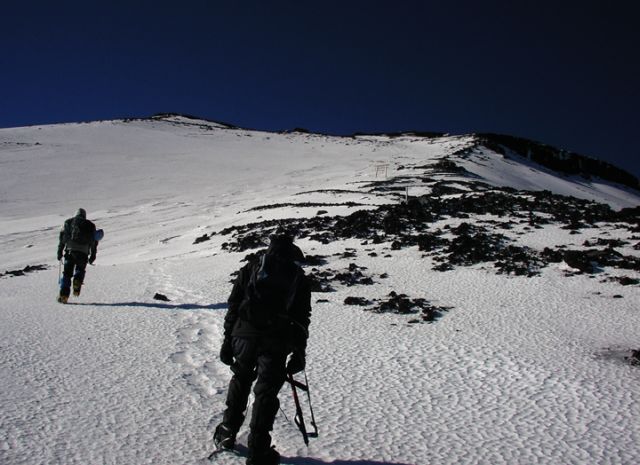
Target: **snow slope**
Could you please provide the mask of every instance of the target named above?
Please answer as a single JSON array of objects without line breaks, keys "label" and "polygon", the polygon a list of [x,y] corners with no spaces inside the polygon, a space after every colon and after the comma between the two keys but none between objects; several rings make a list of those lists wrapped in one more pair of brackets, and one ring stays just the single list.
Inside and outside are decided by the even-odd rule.
[{"label": "snow slope", "polygon": [[[217,360],[231,275],[247,252],[226,252],[223,228],[271,219],[315,217],[320,209],[336,216],[399,201],[403,191],[371,191],[366,184],[397,176],[396,185],[414,195],[429,192],[429,186],[407,171],[449,156],[484,183],[541,190],[605,202],[616,208],[640,205],[639,193],[607,183],[568,178],[482,149],[463,159],[451,155],[473,143],[472,135],[435,138],[368,136],[341,138],[300,133],[276,134],[229,128],[213,123],[175,116],[145,120],[97,122],[0,130],[0,272],[44,263],[47,270],[0,278],[0,464],[207,464],[213,429],[221,417],[230,371]],[[306,253],[327,256],[330,269],[346,269],[354,260],[376,278],[373,286],[336,286],[336,292],[315,294],[307,369],[320,436],[308,448],[281,412],[276,420],[274,440],[286,464],[313,465],[540,464],[640,464],[640,415],[639,370],[623,360],[630,349],[639,348],[640,302],[637,285],[625,286],[585,274],[567,277],[567,264],[548,266],[535,278],[495,274],[483,266],[460,267],[448,272],[433,272],[434,260],[411,249],[392,250],[389,243],[365,244],[355,238],[325,244],[306,238],[297,242]],[[95,267],[89,267],[82,295],[65,306],[56,303],[58,268],[54,258],[60,224],[81,205],[105,232]],[[411,315],[376,314],[342,303],[348,295],[382,299],[393,290],[453,308],[432,324],[410,324]],[[575,233],[550,225],[519,236],[517,241],[538,249],[550,244],[578,247],[587,239],[603,236],[633,241],[633,233],[614,226]],[[214,459],[221,465],[242,464],[245,458],[228,453]],[[291,420],[293,407],[287,388],[281,392],[282,409]],[[629,255],[640,256],[631,243],[619,249]],[[458,225],[455,219],[434,224],[432,229]],[[169,297],[169,303],[152,299],[156,291]],[[193,244],[203,234],[212,235],[206,243]],[[437,179],[457,180],[456,175],[437,174]],[[340,255],[348,248],[353,248],[356,258]],[[640,279],[632,269],[623,274]]]}]

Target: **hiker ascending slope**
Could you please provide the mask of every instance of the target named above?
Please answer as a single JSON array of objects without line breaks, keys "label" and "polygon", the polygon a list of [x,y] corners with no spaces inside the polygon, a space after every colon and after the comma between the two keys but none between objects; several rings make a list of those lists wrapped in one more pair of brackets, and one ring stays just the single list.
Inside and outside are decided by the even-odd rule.
[{"label": "hiker ascending slope", "polygon": [[79,208],[74,217],[66,220],[59,236],[59,242],[57,254],[58,261],[62,260],[63,254],[65,258],[63,276],[60,282],[60,292],[57,300],[61,303],[66,303],[69,297],[73,278],[73,295],[79,297],[85,274],[87,264],[95,262],[100,231],[97,234],[95,224],[87,219],[85,209]]},{"label": "hiker ascending slope", "polygon": [[274,465],[279,463],[280,456],[272,446],[270,433],[279,407],[278,394],[288,373],[297,373],[304,369],[311,309],[310,300],[311,296],[309,282],[300,266],[296,262],[305,259],[302,253],[287,233],[274,235],[266,252],[260,259],[249,263],[240,270],[228,301],[228,311],[225,318],[223,342],[220,353],[221,361],[230,366],[233,373],[229,386],[224,415],[214,434],[214,442],[218,448],[230,449],[234,448],[236,436],[244,420],[244,414],[252,384],[255,380],[254,399],[248,442],[247,465]]}]

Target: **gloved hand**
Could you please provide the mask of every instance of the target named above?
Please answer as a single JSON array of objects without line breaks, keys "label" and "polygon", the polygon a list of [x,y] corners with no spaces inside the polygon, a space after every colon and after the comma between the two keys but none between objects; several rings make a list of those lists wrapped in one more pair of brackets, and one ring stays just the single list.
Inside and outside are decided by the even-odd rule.
[{"label": "gloved hand", "polygon": [[57,251],[57,259],[58,261],[62,260],[63,254],[63,249],[61,248],[60,247]]},{"label": "gloved hand", "polygon": [[89,264],[93,264],[94,263],[96,259],[96,255],[94,254],[92,254],[89,259]]},{"label": "gloved hand", "polygon": [[288,362],[286,368],[287,373],[291,374],[295,374],[299,372],[303,371],[306,365],[306,359],[304,351],[298,350],[294,350],[291,354]]},{"label": "gloved hand", "polygon": [[232,346],[231,339],[225,338],[222,345],[220,352],[220,358],[222,362],[226,365],[232,365],[234,361],[233,350]]}]

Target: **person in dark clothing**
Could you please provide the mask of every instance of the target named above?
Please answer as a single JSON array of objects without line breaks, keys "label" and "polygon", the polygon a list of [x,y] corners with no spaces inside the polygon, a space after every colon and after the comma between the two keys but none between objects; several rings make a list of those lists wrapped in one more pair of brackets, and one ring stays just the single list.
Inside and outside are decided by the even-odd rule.
[{"label": "person in dark clothing", "polygon": [[93,264],[96,258],[98,243],[95,238],[96,234],[96,228],[93,222],[87,220],[85,209],[79,208],[74,217],[66,220],[60,233],[57,254],[58,261],[65,257],[63,276],[60,283],[60,292],[57,300],[61,303],[67,303],[71,290],[72,283],[74,296],[79,296],[84,279],[87,263]]},{"label": "person in dark clothing", "polygon": [[306,362],[306,349],[311,310],[311,297],[310,284],[302,269],[296,262],[304,261],[304,256],[289,235],[277,235],[272,237],[266,253],[244,266],[238,274],[228,301],[228,308],[224,325],[224,338],[220,353],[221,361],[230,366],[233,373],[229,386],[224,415],[214,434],[214,441],[219,448],[232,449],[235,445],[235,438],[243,422],[251,387],[255,380],[254,393],[255,397],[250,424],[247,465],[274,465],[279,463],[280,456],[272,446],[270,433],[279,407],[278,394],[285,381],[287,373],[296,373],[304,370]]}]

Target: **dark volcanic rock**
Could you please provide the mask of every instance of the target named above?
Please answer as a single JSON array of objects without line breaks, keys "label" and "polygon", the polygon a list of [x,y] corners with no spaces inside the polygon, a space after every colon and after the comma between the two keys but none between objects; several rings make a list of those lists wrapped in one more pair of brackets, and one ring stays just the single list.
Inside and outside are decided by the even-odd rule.
[{"label": "dark volcanic rock", "polygon": [[590,259],[584,251],[566,251],[563,256],[563,260],[571,267],[579,270],[584,273],[594,273],[594,268]]},{"label": "dark volcanic rock", "polygon": [[4,273],[0,274],[0,277],[5,276],[15,277],[18,276],[23,276],[27,274],[32,272],[45,270],[49,268],[49,266],[43,264],[41,265],[28,265],[21,269],[15,270],[9,270]]},{"label": "dark volcanic rock", "polygon": [[431,305],[425,298],[416,298],[412,299],[404,294],[399,294],[393,291],[384,299],[375,301],[374,306],[368,310],[377,313],[411,314],[420,313],[422,321],[431,322],[443,315],[447,311],[453,307],[440,307]]},{"label": "dark volcanic rock", "polygon": [[584,241],[583,245],[587,247],[603,246],[612,247],[621,247],[629,243],[619,239],[609,239],[599,238],[595,240],[588,240]]},{"label": "dark volcanic rock", "polygon": [[344,303],[345,305],[366,306],[370,304],[370,301],[363,297],[354,297],[350,296],[345,298]]},{"label": "dark volcanic rock", "polygon": [[524,247],[519,247],[510,245],[499,251],[498,258],[495,265],[500,274],[510,274],[518,276],[524,276],[531,277],[539,274],[539,269],[544,265],[544,261],[540,258],[536,252],[531,249]]},{"label": "dark volcanic rock", "polygon": [[[433,269],[441,271],[456,266],[468,266],[480,263],[495,262],[497,272],[533,277],[544,266],[567,259],[570,265],[589,273],[594,271],[592,263],[626,269],[640,269],[640,259],[618,254],[611,247],[620,247],[625,241],[614,239],[601,239],[585,242],[587,246],[605,246],[609,252],[586,256],[580,251],[566,252],[546,247],[542,252],[518,246],[507,236],[494,233],[497,228],[509,230],[524,224],[532,228],[540,228],[546,224],[555,224],[569,229],[574,233],[580,228],[593,228],[602,222],[629,229],[640,226],[639,208],[625,209],[615,213],[609,206],[581,199],[553,194],[548,191],[519,191],[509,188],[493,188],[481,190],[476,189],[455,197],[446,198],[430,195],[409,198],[406,202],[384,205],[374,208],[356,211],[346,216],[319,216],[266,221],[224,229],[220,234],[233,236],[221,246],[227,251],[241,251],[265,247],[269,238],[278,228],[285,228],[299,239],[305,238],[325,244],[346,239],[359,239],[362,245],[386,243],[392,251],[414,246],[439,263]],[[443,231],[429,231],[430,224],[445,218],[467,219],[463,224],[447,231],[453,234],[454,238],[444,237]],[[474,223],[471,215],[492,215],[503,219],[487,219]],[[345,258],[355,258],[356,250],[347,250],[341,255]],[[455,166],[443,160],[440,168],[454,170]],[[435,183],[442,192],[448,191],[445,182]],[[345,284],[351,280],[342,274]],[[517,235],[525,234],[516,230]]]},{"label": "dark volcanic rock", "polygon": [[194,245],[197,244],[210,240],[210,236],[206,234],[203,235],[198,237],[197,237],[193,243]]},{"label": "dark volcanic rock", "polygon": [[633,285],[638,285],[640,282],[640,280],[638,279],[631,278],[627,276],[622,276],[618,277],[611,277],[605,280],[608,281],[612,281],[617,282],[620,284],[624,286]]},{"label": "dark volcanic rock", "polygon": [[608,266],[625,269],[630,269],[640,271],[640,258],[630,256],[626,256],[618,252],[612,248],[607,248],[603,249],[592,249],[581,251],[571,250],[564,252],[563,259],[568,265],[585,273],[594,273],[597,267],[601,267]]},{"label": "dark volcanic rock", "polygon": [[330,292],[334,292],[335,290],[329,283],[330,277],[333,275],[330,273],[325,271],[321,272],[316,270],[307,274],[310,284],[311,292],[322,293]]},{"label": "dark volcanic rock", "polygon": [[447,158],[443,158],[433,165],[429,166],[434,170],[438,172],[453,173],[468,173],[466,169],[462,167],[457,165],[456,163],[451,160]]},{"label": "dark volcanic rock", "polygon": [[331,279],[339,282],[344,285],[348,286],[361,285],[370,285],[374,284],[373,279],[369,276],[364,275],[360,270],[366,268],[359,267],[353,263],[349,265],[349,269],[346,271],[336,273]]},{"label": "dark volcanic rock", "polygon": [[445,251],[449,254],[447,258],[450,264],[469,266],[475,264],[494,260],[498,258],[498,253],[502,247],[506,239],[504,236],[489,233],[483,228],[466,223],[463,223],[450,231],[458,236],[451,240]]}]

